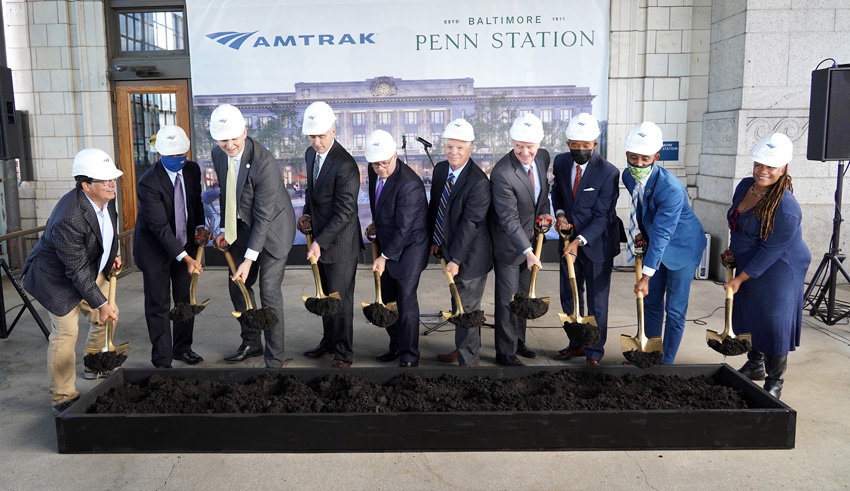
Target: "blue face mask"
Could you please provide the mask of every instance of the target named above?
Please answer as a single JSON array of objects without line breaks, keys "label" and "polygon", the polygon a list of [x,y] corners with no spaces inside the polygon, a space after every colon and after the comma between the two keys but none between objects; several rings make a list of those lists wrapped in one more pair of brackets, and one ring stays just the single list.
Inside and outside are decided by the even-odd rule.
[{"label": "blue face mask", "polygon": [[161,160],[165,168],[173,172],[177,172],[181,170],[184,166],[187,161],[187,156],[162,156]]}]

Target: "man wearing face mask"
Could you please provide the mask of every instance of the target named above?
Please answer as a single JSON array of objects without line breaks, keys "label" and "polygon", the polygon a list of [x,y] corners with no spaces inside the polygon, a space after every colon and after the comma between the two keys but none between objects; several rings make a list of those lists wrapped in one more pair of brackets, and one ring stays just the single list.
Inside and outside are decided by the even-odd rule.
[{"label": "man wearing face mask", "polygon": [[187,159],[190,143],[183,129],[174,125],[165,125],[157,132],[156,149],[161,155],[160,160],[143,174],[138,183],[138,210],[134,242],[134,255],[138,266],[142,272],[145,301],[145,317],[152,345],[151,360],[154,367],[171,368],[173,358],[194,366],[204,359],[192,350],[194,318],[184,322],[174,321],[172,326],[169,316],[172,297],[175,303],[189,303],[191,275],[194,271],[202,272],[202,265],[192,256],[196,253],[195,236],[200,234],[205,243],[210,239],[204,224],[205,218],[201,194],[201,172],[198,164]]},{"label": "man wearing face mask", "polygon": [[691,283],[705,246],[705,238],[703,228],[689,205],[687,191],[679,179],[662,167],[654,165],[660,157],[659,152],[663,145],[662,131],[653,122],[643,122],[632,129],[626,137],[625,146],[628,168],[622,173],[622,180],[631,196],[628,251],[630,262],[634,257],[634,243],[642,238],[648,244],[643,263],[643,276],[634,289],[635,293],[642,292],[644,296],[645,327],[648,338],[661,336],[663,315],[666,309],[666,327],[663,338],[663,364],[673,364],[683,333]]},{"label": "man wearing face mask", "polygon": [[[575,259],[575,272],[577,282],[580,314],[584,315],[585,308],[584,293],[586,288],[588,314],[593,315],[602,332],[600,340],[595,346],[583,346],[573,342],[553,357],[558,360],[568,360],[584,355],[588,366],[597,366],[603,355],[607,334],[608,303],[613,265],[613,258],[620,252],[619,237],[619,223],[616,217],[616,206],[619,194],[619,170],[595,151],[600,130],[597,120],[587,112],[571,118],[566,134],[570,151],[556,157],[553,164],[554,182],[552,192],[552,199],[557,221],[555,226],[560,230],[573,235],[573,239],[567,244],[561,239],[559,250]],[[560,273],[560,295],[563,312],[573,313],[573,296],[566,264],[562,259]]]}]

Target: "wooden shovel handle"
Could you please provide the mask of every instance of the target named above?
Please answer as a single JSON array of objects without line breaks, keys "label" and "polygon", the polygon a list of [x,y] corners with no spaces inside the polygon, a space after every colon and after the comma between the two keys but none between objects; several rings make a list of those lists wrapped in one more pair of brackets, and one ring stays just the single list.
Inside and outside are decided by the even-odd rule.
[{"label": "wooden shovel handle", "polygon": [[[457,315],[465,314],[462,305],[457,288],[452,275],[447,272],[443,272],[448,281],[451,294],[456,304],[457,308]],[[447,263],[444,257],[441,257],[441,264],[444,270],[447,266]]]}]

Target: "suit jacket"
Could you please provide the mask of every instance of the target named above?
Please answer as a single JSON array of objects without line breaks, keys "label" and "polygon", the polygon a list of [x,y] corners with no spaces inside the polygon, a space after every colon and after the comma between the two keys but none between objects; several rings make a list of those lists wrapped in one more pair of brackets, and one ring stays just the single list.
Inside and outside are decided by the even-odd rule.
[{"label": "suit jacket", "polygon": [[427,204],[424,185],[421,179],[412,169],[397,158],[395,171],[388,177],[382,189],[379,202],[375,204],[375,192],[378,176],[369,165],[369,188],[370,206],[382,255],[387,256],[386,269],[392,277],[398,279],[420,274],[427,264],[430,244],[426,222]]},{"label": "suit jacket", "polygon": [[[453,261],[460,265],[458,275],[461,279],[472,279],[487,274],[492,268],[492,247],[489,230],[488,215],[490,207],[490,185],[486,175],[471,158],[452,187],[442,224],[444,238],[443,253],[447,261]],[[433,176],[427,219],[429,228],[428,235],[432,242],[440,202],[450,167],[448,161],[442,161],[436,165]]]},{"label": "suit jacket", "polygon": [[523,251],[535,245],[531,243],[534,232],[535,221],[538,215],[550,213],[549,188],[547,176],[551,158],[545,149],[539,149],[535,159],[542,189],[536,205],[533,198],[530,179],[512,150],[497,162],[490,173],[492,202],[491,227],[495,260],[501,263],[517,265],[524,261]]},{"label": "suit jacket", "polygon": [[[237,213],[251,232],[247,234],[240,233],[236,241],[239,245],[257,251],[265,250],[274,257],[280,259],[287,256],[294,240],[295,232],[295,221],[294,212],[288,192],[284,188],[280,169],[273,155],[263,146],[246,137],[238,174],[236,194],[237,202]],[[224,230],[226,223],[226,208],[228,157],[217,145],[212,151],[213,164],[221,186],[220,204],[222,212],[221,229]]]},{"label": "suit jacket", "polygon": [[595,152],[586,166],[574,198],[572,172],[576,165],[569,152],[557,155],[553,164],[554,184],[552,190],[552,201],[554,210],[563,210],[569,223],[574,224],[576,235],[582,235],[588,243],[579,249],[592,262],[601,262],[614,257],[620,252],[618,223],[616,217],[616,206],[619,194],[619,170]]},{"label": "suit jacket", "polygon": [[194,243],[195,228],[205,224],[203,204],[201,200],[201,172],[197,163],[188,160],[182,171],[182,179],[184,183],[187,214],[186,224],[187,240],[186,244],[180,244],[175,235],[174,186],[163,164],[159,161],[142,175],[137,184],[138,208],[134,238],[134,256],[137,264],[142,271],[157,271],[167,269],[179,254],[184,251],[194,257],[196,250]]},{"label": "suit jacket", "polygon": [[[641,233],[648,242],[648,246],[644,260],[644,265],[657,270],[663,263],[669,270],[677,270],[690,265],[701,255],[706,244],[703,228],[689,205],[686,188],[678,178],[662,167],[655,165],[645,187],[643,202],[638,218]],[[630,194],[634,191],[635,181],[627,169],[622,173],[622,180]]]},{"label": "suit jacket", "polygon": [[[24,280],[23,286],[50,312],[58,316],[66,315],[84,298],[94,309],[108,301],[96,284],[101,256],[104,251],[99,223],[93,206],[83,191],[74,189],[63,196],[52,211],[43,234],[29,255],[23,268]],[[107,205],[115,234],[110,246],[109,257],[103,272],[109,271],[117,254],[118,244],[117,212],[113,200]]]},{"label": "suit jacket", "polygon": [[321,247],[320,263],[333,263],[357,259],[363,246],[358,210],[358,198],[360,186],[360,173],[355,159],[335,140],[322,166],[317,182],[313,182],[313,171],[316,152],[311,146],[305,153],[307,167],[308,183],[303,211],[303,215],[310,215],[313,229],[313,238]]}]

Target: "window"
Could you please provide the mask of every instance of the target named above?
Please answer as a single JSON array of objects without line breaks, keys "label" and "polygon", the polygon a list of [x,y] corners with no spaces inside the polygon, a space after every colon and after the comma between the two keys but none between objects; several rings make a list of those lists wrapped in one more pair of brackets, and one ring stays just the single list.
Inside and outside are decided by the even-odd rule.
[{"label": "window", "polygon": [[244,116],[244,117],[246,124],[247,127],[252,127],[253,125],[253,117],[251,116]]},{"label": "window", "polygon": [[432,124],[437,124],[441,125],[444,124],[444,113],[441,111],[431,111],[430,114],[430,119]]},{"label": "window", "polygon": [[352,118],[352,125],[356,127],[357,126],[364,126],[365,122],[365,114],[363,113],[353,113],[351,114]]},{"label": "window", "polygon": [[561,109],[561,117],[560,119],[565,122],[570,120],[572,116],[573,110],[571,109]]},{"label": "window", "polygon": [[353,134],[354,148],[356,150],[362,150],[365,146],[365,135],[361,134],[355,134],[354,136]]},{"label": "window", "polygon": [[404,113],[405,123],[405,124],[410,125],[414,125],[418,124],[418,113],[413,111],[408,111]]},{"label": "window", "polygon": [[553,110],[549,109],[543,109],[545,110],[540,110],[540,118],[543,123],[548,123],[552,122],[553,112]]},{"label": "window", "polygon": [[183,12],[118,12],[119,49],[123,52],[146,51],[185,51],[185,25]]},{"label": "window", "polygon": [[388,112],[379,112],[378,115],[378,124],[382,126],[388,126],[392,124],[392,113]]}]

